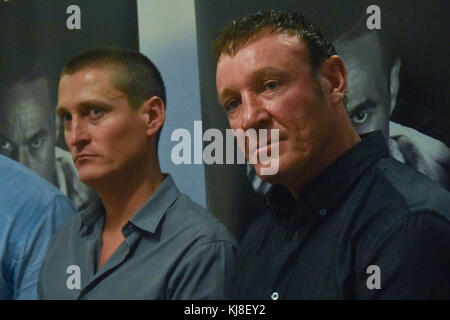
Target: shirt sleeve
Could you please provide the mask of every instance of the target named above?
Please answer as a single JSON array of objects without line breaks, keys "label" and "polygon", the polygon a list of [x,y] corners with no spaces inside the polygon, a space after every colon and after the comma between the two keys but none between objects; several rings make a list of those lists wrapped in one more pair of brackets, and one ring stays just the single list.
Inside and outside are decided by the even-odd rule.
[{"label": "shirt sleeve", "polygon": [[181,261],[169,282],[168,295],[168,299],[181,300],[189,299],[196,300],[207,300],[211,299],[218,300],[224,298],[225,280],[225,275],[230,272],[235,258],[235,248],[233,244],[224,240],[220,240],[206,243],[194,248]]},{"label": "shirt sleeve", "polygon": [[[432,212],[419,212],[409,217],[384,239],[368,265],[367,270],[363,270],[356,284],[358,299],[450,299],[450,221],[444,217]],[[370,265],[375,266],[370,269]]]},{"label": "shirt sleeve", "polygon": [[63,222],[74,213],[74,208],[71,202],[65,197],[61,195],[54,198],[52,202],[42,210],[36,210],[35,219],[30,222],[31,226],[29,234],[24,235],[26,239],[23,249],[18,258],[17,266],[14,272],[14,299],[38,299],[38,292],[37,288],[40,269],[46,254],[51,238],[58,227]]}]

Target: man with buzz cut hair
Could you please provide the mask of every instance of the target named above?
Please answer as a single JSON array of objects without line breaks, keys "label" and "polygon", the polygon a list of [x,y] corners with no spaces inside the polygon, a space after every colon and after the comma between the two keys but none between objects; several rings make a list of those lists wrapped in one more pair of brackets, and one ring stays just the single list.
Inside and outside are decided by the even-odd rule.
[{"label": "man with buzz cut hair", "polygon": [[119,48],[100,48],[83,53],[71,59],[63,69],[59,84],[57,113],[64,125],[65,139],[74,160],[80,180],[98,192],[100,199],[79,213],[58,231],[52,242],[42,268],[39,285],[39,291],[41,299],[221,299],[224,295],[224,278],[234,259],[235,241],[220,222],[208,212],[179,192],[171,176],[161,172],[157,152],[157,143],[165,118],[166,95],[162,77],[151,61],[141,53]]},{"label": "man with buzz cut hair", "polygon": [[[258,141],[257,155],[273,148],[279,148],[279,171],[273,175],[263,175],[264,162],[259,161],[253,165],[258,177],[273,185],[266,195],[268,209],[248,229],[239,249],[227,297],[239,299],[450,299],[450,257],[448,250],[450,243],[450,196],[446,190],[415,170],[389,157],[389,151],[381,130],[358,136],[348,116],[344,101],[347,84],[347,73],[343,62],[332,45],[315,26],[296,11],[271,10],[258,12],[232,21],[217,34],[214,43],[214,53],[217,60],[216,83],[219,100],[227,115],[231,129],[278,130],[280,140],[268,142]],[[248,145],[243,153],[249,158]]]}]

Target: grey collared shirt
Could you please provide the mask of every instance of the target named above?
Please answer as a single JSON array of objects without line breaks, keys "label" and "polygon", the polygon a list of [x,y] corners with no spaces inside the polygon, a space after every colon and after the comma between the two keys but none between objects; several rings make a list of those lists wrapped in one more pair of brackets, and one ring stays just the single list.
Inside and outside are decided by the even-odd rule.
[{"label": "grey collared shirt", "polygon": [[225,276],[234,261],[236,242],[223,225],[210,213],[179,192],[169,174],[155,193],[134,215],[122,229],[125,240],[102,267],[97,270],[101,246],[101,235],[105,217],[104,208],[100,200],[95,202],[60,228],[53,239],[42,267],[39,282],[39,298],[45,299],[223,299]]}]

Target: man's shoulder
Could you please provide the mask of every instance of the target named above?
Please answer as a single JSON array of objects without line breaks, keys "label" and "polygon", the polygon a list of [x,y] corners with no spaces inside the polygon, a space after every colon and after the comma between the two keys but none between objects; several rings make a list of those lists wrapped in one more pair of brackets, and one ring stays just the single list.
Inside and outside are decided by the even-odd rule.
[{"label": "man's shoulder", "polygon": [[77,212],[66,219],[60,224],[52,238],[51,244],[50,248],[55,247],[59,250],[66,250],[66,245],[72,243],[73,239],[78,236],[78,233],[81,227],[81,216],[79,212]]},{"label": "man's shoulder", "polygon": [[398,231],[402,226],[416,224],[412,222],[424,219],[432,219],[437,223],[450,223],[450,197],[448,192],[442,187],[411,167],[389,157],[385,157],[377,161],[361,178],[355,186],[355,194],[358,198],[352,218],[347,225],[353,229],[349,232],[360,248],[365,248],[364,252],[372,252],[374,248],[380,246],[398,236]]},{"label": "man's shoulder", "polygon": [[16,194],[24,198],[39,198],[43,200],[53,199],[63,194],[56,188],[56,187],[41,177],[36,173],[27,168],[21,164],[11,159],[1,156],[0,157],[0,170],[2,173],[2,178],[0,181],[0,188],[6,190],[6,194]]},{"label": "man's shoulder", "polygon": [[219,241],[223,241],[228,242],[233,245],[236,245],[236,241],[221,221],[210,212],[192,200],[187,195],[180,193],[176,200],[167,211],[166,215],[165,228],[177,232],[189,233],[192,239],[197,239],[204,243]]},{"label": "man's shoulder", "polygon": [[1,209],[1,211],[5,212],[13,218],[22,220],[31,226],[38,227],[39,221],[50,220],[57,222],[66,218],[74,212],[73,205],[71,201],[65,196],[53,185],[30,170],[19,163],[4,157],[0,157],[0,170],[2,173],[2,178],[0,181],[0,193],[3,199]]},{"label": "man's shoulder", "polygon": [[[445,289],[447,281],[449,261],[447,251],[448,251],[450,224],[450,198],[448,192],[438,184],[408,166],[389,158],[382,158],[374,166],[375,174],[369,177],[367,183],[371,187],[366,189],[357,208],[357,223],[349,223],[351,241],[346,241],[352,249],[342,253],[346,255],[350,251],[354,256],[354,272],[365,276],[369,266],[376,265],[382,273],[381,287],[383,290],[378,292],[377,298],[394,299],[402,298],[411,299],[449,296]],[[356,285],[358,294],[363,299],[375,297],[377,293],[367,289],[366,280]]]},{"label": "man's shoulder", "polygon": [[402,204],[403,207],[407,209],[407,213],[411,214],[419,212],[434,212],[450,221],[450,194],[443,187],[426,176],[413,168],[389,157],[379,159],[375,166],[383,180],[380,186],[384,184],[387,189],[385,191],[390,199],[394,200]]}]

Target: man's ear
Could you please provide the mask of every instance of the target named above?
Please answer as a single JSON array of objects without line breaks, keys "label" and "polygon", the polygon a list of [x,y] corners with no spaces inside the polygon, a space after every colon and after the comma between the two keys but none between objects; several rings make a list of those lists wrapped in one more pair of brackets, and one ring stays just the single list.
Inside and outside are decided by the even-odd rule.
[{"label": "man's ear", "polygon": [[347,87],[347,73],[344,64],[343,60],[337,55],[333,55],[322,63],[320,70],[321,78],[325,85],[322,89],[326,90],[330,98],[330,102],[335,105],[343,101]]},{"label": "man's ear", "polygon": [[397,58],[391,68],[390,73],[390,98],[391,98],[390,102],[391,102],[390,109],[390,113],[391,115],[396,105],[396,102],[399,90],[399,73],[401,65],[401,59]]},{"label": "man's ear", "polygon": [[157,96],[153,96],[148,99],[143,103],[142,110],[143,113],[148,136],[156,136],[157,133],[163,125],[165,120],[165,104],[161,98]]}]

